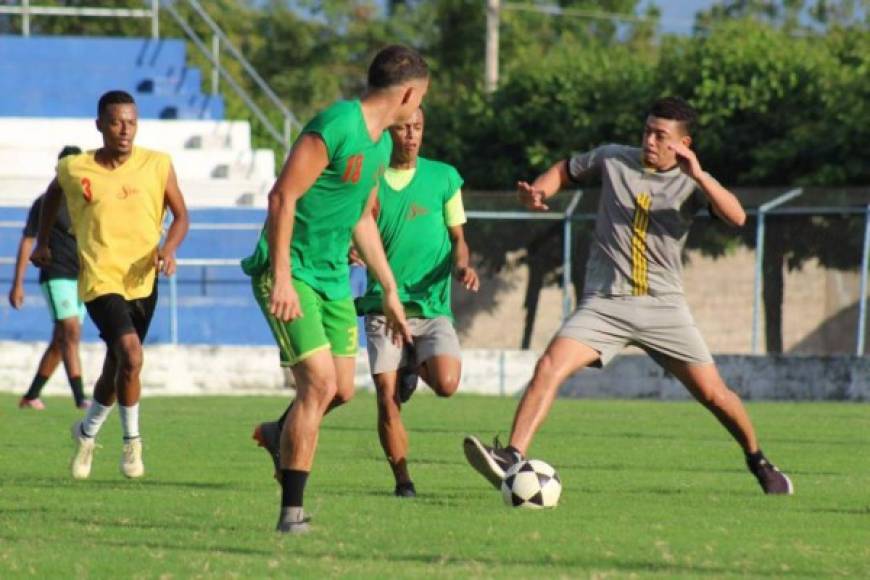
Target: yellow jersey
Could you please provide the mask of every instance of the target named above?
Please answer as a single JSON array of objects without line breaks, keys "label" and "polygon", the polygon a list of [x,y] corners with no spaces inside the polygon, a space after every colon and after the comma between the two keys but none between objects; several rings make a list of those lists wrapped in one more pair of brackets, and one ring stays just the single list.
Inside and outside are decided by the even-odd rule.
[{"label": "yellow jersey", "polygon": [[153,291],[156,273],[156,255],[161,235],[165,206],[165,190],[171,166],[171,158],[165,153],[134,147],[131,156],[119,167],[111,169],[99,165],[95,160],[95,150],[67,157],[59,161],[57,179],[65,195],[77,244],[80,264],[78,289],[81,299],[86,302],[107,294],[121,294],[127,301],[149,296]]}]

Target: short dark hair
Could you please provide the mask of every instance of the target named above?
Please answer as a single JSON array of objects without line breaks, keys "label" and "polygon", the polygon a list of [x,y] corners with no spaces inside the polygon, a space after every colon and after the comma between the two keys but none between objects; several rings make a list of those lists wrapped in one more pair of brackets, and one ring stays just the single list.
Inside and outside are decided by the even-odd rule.
[{"label": "short dark hair", "polygon": [[62,159],[65,157],[72,155],[76,155],[82,153],[82,150],[77,146],[72,145],[68,145],[63,147],[58,156],[58,160]]},{"label": "short dark hair", "polygon": [[368,87],[375,90],[384,89],[401,84],[408,81],[428,78],[429,74],[428,65],[418,51],[403,45],[391,45],[379,51],[373,60],[368,71]]},{"label": "short dark hair", "polygon": [[101,96],[98,102],[98,116],[102,117],[107,110],[109,106],[119,104],[135,104],[134,97],[125,91],[119,90],[113,90],[105,93]]},{"label": "short dark hair", "polygon": [[677,121],[682,125],[684,130],[687,134],[691,134],[697,121],[697,112],[690,104],[680,97],[673,96],[669,96],[656,100],[649,110],[648,115],[659,118]]}]

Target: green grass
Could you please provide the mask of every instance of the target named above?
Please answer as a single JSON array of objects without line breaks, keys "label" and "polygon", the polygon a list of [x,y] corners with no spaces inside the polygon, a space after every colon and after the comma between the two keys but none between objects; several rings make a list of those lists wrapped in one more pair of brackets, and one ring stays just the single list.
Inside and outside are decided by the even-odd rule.
[{"label": "green grass", "polygon": [[797,496],[765,497],[744,469],[741,454],[722,429],[698,404],[686,403],[558,400],[530,454],[556,465],[564,484],[561,506],[544,512],[513,510],[465,463],[461,448],[462,434],[506,435],[516,400],[466,396],[447,401],[419,395],[406,407],[405,420],[411,431],[411,470],[420,495],[414,501],[392,498],[392,480],[376,439],[374,398],[362,393],[350,405],[327,418],[321,434],[319,452],[306,495],[307,509],[314,515],[313,532],[305,537],[282,537],[273,532],[280,495],[267,456],[249,440],[252,424],[280,413],[284,401],[276,398],[160,398],[144,400],[142,414],[147,476],[141,481],[125,481],[117,469],[121,440],[116,412],[102,432],[91,479],[79,483],[68,478],[69,424],[78,416],[68,399],[48,398],[46,412],[18,412],[14,396],[0,395],[0,578],[27,576],[54,577],[428,577],[781,576],[823,577],[870,574],[870,405],[757,403],[749,406],[768,455],[793,475]]}]

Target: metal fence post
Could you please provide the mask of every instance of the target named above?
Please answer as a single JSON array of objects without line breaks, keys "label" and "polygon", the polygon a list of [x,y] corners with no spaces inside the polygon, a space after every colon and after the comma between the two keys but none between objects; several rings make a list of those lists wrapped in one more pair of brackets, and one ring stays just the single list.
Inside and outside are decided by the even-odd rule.
[{"label": "metal fence post", "polygon": [[220,63],[220,38],[216,35],[212,35],[212,56],[213,58],[211,80],[211,91],[213,95],[219,95]]},{"label": "metal fence post", "polygon": [[159,0],[151,0],[151,32],[152,38],[156,40],[159,39]]},{"label": "metal fence post", "polygon": [[860,264],[861,270],[859,304],[858,335],[857,338],[856,355],[863,356],[865,351],[865,342],[867,318],[868,288],[868,269],[870,269],[870,204],[867,204],[865,212],[865,223],[862,256]]},{"label": "metal fence post", "polygon": [[178,324],[178,307],[177,284],[177,275],[175,274],[169,277],[169,283],[170,295],[169,299],[170,319],[170,341],[172,345],[177,345],[179,341]]},{"label": "metal fence post", "polygon": [[760,310],[762,298],[762,286],[765,228],[765,215],[775,208],[803,194],[802,187],[787,192],[762,205],[758,209],[756,235],[756,257],[754,281],[754,290],[751,344],[751,352],[759,355],[760,317]]},{"label": "metal fence post", "polygon": [[563,231],[563,309],[562,321],[566,320],[570,316],[573,309],[572,290],[572,230],[573,214],[583,194],[583,190],[577,190],[573,196],[564,214]]},{"label": "metal fence post", "polygon": [[29,0],[22,0],[22,35],[26,37],[30,37],[30,11]]}]

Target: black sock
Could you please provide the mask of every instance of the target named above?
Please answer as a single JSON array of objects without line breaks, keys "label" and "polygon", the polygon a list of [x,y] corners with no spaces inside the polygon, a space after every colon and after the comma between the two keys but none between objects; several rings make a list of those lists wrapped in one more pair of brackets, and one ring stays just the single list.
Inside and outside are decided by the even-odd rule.
[{"label": "black sock", "polygon": [[79,375],[79,377],[69,377],[69,384],[71,389],[77,406],[81,405],[85,398],[83,390],[82,379]]},{"label": "black sock", "polygon": [[277,421],[279,426],[281,430],[283,430],[283,426],[287,417],[287,416],[292,408],[293,404],[293,402],[290,403],[290,404]]},{"label": "black sock", "polygon": [[510,445],[505,448],[505,450],[511,453],[518,461],[522,461],[524,457],[522,453],[517,449]]},{"label": "black sock", "polygon": [[303,507],[303,502],[304,488],[306,484],[309,472],[305,471],[289,469],[281,469],[282,487],[282,507]]},{"label": "black sock", "polygon": [[756,452],[752,453],[746,453],[746,459],[748,467],[754,472],[762,461],[766,461],[766,458],[760,448]]},{"label": "black sock", "polygon": [[49,379],[49,377],[43,376],[39,374],[36,374],[27,392],[24,396],[24,398],[30,400],[37,399],[40,395],[42,389]]}]

